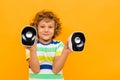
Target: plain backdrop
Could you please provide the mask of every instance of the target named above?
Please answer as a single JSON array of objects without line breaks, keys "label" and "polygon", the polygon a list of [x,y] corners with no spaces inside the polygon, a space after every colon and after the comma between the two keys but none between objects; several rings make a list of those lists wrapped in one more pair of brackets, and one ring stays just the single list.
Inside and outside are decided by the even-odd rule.
[{"label": "plain backdrop", "polygon": [[25,49],[23,45],[21,43],[21,36],[20,36],[22,28],[26,25],[29,25],[33,18],[36,13],[37,12],[44,9],[53,11],[60,19],[62,23],[62,33],[55,39],[63,41],[65,43],[72,32],[77,31],[83,32],[84,33],[86,38],[86,42],[84,50],[81,52],[76,53],[76,52],[70,54],[65,64],[63,69],[63,73],[65,78],[65,80],[120,80],[120,1],[118,0],[0,0],[0,80],[28,80],[28,71],[27,64],[28,64],[25,59]]}]

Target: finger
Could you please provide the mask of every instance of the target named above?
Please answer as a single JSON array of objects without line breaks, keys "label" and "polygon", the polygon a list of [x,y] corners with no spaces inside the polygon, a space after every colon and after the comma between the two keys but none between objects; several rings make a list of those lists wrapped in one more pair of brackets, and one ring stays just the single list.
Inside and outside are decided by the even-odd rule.
[{"label": "finger", "polygon": [[36,41],[38,41],[38,37],[36,35]]}]

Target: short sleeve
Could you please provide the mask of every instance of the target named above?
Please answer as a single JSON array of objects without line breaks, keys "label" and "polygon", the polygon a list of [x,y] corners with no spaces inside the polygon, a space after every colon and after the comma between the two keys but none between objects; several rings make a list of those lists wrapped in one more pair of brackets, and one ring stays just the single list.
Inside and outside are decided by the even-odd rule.
[{"label": "short sleeve", "polygon": [[55,54],[55,56],[61,56],[64,46],[65,45],[61,42],[60,42],[57,47]]},{"label": "short sleeve", "polygon": [[30,52],[27,48],[26,50],[26,59],[27,61],[30,57]]}]

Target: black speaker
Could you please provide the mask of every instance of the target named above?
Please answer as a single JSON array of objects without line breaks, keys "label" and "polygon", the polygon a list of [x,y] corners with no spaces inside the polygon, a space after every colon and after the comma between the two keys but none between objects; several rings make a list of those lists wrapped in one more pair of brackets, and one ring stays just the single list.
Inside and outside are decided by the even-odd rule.
[{"label": "black speaker", "polygon": [[85,41],[85,37],[83,33],[81,32],[73,32],[70,37],[69,40],[69,41],[68,45],[72,52],[73,51],[78,52],[78,51],[82,51],[84,49]]},{"label": "black speaker", "polygon": [[36,38],[37,34],[36,28],[32,26],[25,26],[22,31],[21,34],[22,39],[21,37],[22,41],[22,44],[25,46],[33,46]]}]

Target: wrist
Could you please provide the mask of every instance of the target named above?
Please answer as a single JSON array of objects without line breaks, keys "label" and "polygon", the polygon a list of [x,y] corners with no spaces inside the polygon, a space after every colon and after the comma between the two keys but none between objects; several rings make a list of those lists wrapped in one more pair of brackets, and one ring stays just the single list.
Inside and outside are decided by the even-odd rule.
[{"label": "wrist", "polygon": [[32,47],[30,50],[30,52],[36,52],[36,48]]},{"label": "wrist", "polygon": [[69,55],[70,53],[70,51],[66,49],[64,49],[63,52],[65,55]]}]

